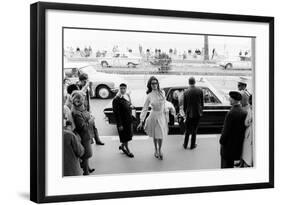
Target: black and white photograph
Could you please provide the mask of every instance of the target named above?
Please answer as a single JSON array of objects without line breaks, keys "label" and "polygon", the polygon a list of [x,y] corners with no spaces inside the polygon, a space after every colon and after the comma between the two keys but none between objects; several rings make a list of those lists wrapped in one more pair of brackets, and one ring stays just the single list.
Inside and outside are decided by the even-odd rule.
[{"label": "black and white photograph", "polygon": [[180,0],[166,1],[152,0],[69,0],[25,1],[3,1],[1,13],[1,87],[3,91],[1,98],[1,169],[0,204],[66,204],[163,205],[199,204],[213,205],[274,204],[269,202],[280,201],[281,182],[278,174],[281,170],[281,151],[279,147],[281,131],[281,96],[278,88],[281,88],[281,58],[277,58],[281,50],[281,13],[277,1],[213,0],[192,1]]},{"label": "black and white photograph", "polygon": [[31,5],[31,106],[31,155],[31,200],[37,202],[52,202],[180,194],[267,188],[274,188],[274,82],[273,17],[263,16],[237,15],[169,10],[59,3],[39,3]]},{"label": "black and white photograph", "polygon": [[182,33],[104,29],[94,28],[80,28],[64,27],[63,32],[63,144],[63,176],[95,175],[162,172],[170,172],[194,170],[230,169],[250,169],[255,167],[255,134],[254,130],[255,90],[253,85],[255,70],[255,37],[249,36],[232,36],[204,33]]}]

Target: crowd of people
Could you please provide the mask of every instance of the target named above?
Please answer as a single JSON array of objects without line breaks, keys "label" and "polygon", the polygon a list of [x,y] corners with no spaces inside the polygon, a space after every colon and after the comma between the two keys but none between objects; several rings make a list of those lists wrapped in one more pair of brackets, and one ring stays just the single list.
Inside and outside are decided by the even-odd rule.
[{"label": "crowd of people", "polygon": [[[167,101],[165,93],[160,87],[160,83],[156,77],[152,76],[147,83],[146,99],[140,115],[140,121],[136,130],[144,130],[147,135],[153,139],[154,157],[160,160],[164,160],[164,154],[162,150],[163,140],[167,137],[169,129],[169,115],[172,114],[176,118],[180,119],[184,132],[183,148],[186,149],[190,143],[190,149],[195,149],[197,146],[196,140],[197,132],[201,117],[203,116],[204,102],[204,94],[201,88],[196,86],[196,81],[194,77],[189,77],[188,82],[189,86],[187,90],[176,93],[178,97],[178,105],[176,108],[172,102]],[[97,145],[105,145],[99,138],[98,132],[95,124],[95,120],[90,111],[89,94],[89,88],[90,84],[87,74],[83,73],[79,75],[79,82],[74,84],[65,83],[64,118],[64,176],[68,176],[81,175],[83,170],[83,175],[87,175],[96,170],[89,166],[89,159],[93,156],[92,145],[95,141]],[[229,99],[231,108],[225,117],[223,128],[219,142],[221,146],[221,168],[232,168],[236,166],[243,167],[253,167],[253,142],[252,119],[252,96],[247,90],[247,83],[245,78],[240,78],[238,85],[238,91],[229,91]],[[119,91],[112,101],[112,106],[120,141],[119,149],[129,157],[134,158],[134,153],[130,150],[129,143],[133,138],[133,124],[137,121],[132,102],[125,83],[121,83],[119,87]]]},{"label": "crowd of people", "polygon": [[[117,53],[125,50],[125,52],[129,53],[133,53],[140,56],[144,58],[144,60],[149,60],[152,58],[156,58],[160,56],[165,54],[166,55],[173,59],[182,60],[186,60],[199,59],[203,57],[203,53],[204,53],[203,49],[189,49],[181,51],[179,51],[175,48],[165,49],[167,50],[162,50],[158,48],[152,49],[153,48],[148,48],[144,50],[142,46],[140,44],[138,50],[133,50],[132,48],[120,49],[119,45],[114,45],[111,51],[109,48],[108,50],[104,49],[100,50],[99,49],[94,51],[92,47],[90,46],[85,46],[84,48],[80,47],[79,46],[75,48],[71,47],[66,47],[65,51],[65,56],[69,57],[70,58],[88,58],[90,57],[95,58],[106,57],[107,55],[108,54],[113,53]],[[211,52],[210,59],[215,59],[218,55],[218,54],[214,47]],[[239,55],[241,54],[242,56],[242,52],[240,50]],[[248,55],[246,54],[249,51],[245,51],[245,55]]]},{"label": "crowd of people", "polygon": [[88,75],[85,73],[81,73],[79,76],[79,80],[76,84],[72,84],[66,81],[64,84],[64,152],[64,176],[70,176],[81,175],[83,170],[83,175],[88,175],[96,169],[94,169],[89,167],[89,158],[91,158],[93,154],[91,145],[95,142],[98,145],[104,145],[104,143],[100,140],[99,136],[98,131],[95,125],[95,119],[92,115],[90,111],[90,104],[89,89],[90,83],[88,80]]}]

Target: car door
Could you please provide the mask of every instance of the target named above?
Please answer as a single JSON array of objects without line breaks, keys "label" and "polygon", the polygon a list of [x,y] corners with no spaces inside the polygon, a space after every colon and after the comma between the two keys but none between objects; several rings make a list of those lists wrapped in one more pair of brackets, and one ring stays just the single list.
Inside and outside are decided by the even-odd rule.
[{"label": "car door", "polygon": [[249,69],[253,66],[252,65],[251,57],[246,57],[245,60],[245,68]]},{"label": "car door", "polygon": [[225,116],[229,109],[229,106],[225,105],[222,105],[222,104],[218,98],[210,89],[206,87],[202,87],[204,98],[204,104],[203,115],[201,119],[200,120],[200,127],[206,129],[217,129],[219,133],[220,132],[224,122]]},{"label": "car door", "polygon": [[[172,88],[164,89],[166,94],[166,100],[170,102],[174,107],[176,111],[176,115],[178,115],[180,112],[181,107],[179,106],[181,105],[180,100],[182,100],[183,94],[183,92],[189,87],[174,87]],[[170,111],[169,116],[169,125],[172,126],[177,126],[179,125],[178,120],[177,118],[176,120]]]},{"label": "car door", "polygon": [[244,56],[240,56],[239,61],[237,63],[237,68],[243,69],[247,69],[251,68],[251,61],[249,57]]},{"label": "car door", "polygon": [[118,62],[120,62],[120,66],[125,67],[128,65],[128,56],[126,54],[122,54],[120,57],[120,61]]},{"label": "car door", "polygon": [[110,66],[115,67],[120,67],[121,66],[120,63],[120,53],[117,53],[113,55],[112,61],[112,65]]}]

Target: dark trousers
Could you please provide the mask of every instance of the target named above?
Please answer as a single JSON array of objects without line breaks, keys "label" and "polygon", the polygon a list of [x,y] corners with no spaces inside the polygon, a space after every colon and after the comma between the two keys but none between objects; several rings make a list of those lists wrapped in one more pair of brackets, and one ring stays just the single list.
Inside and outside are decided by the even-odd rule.
[{"label": "dark trousers", "polygon": [[180,134],[184,134],[185,132],[185,125],[184,118],[182,117],[178,117],[178,119],[180,130]]},{"label": "dark trousers", "polygon": [[[98,131],[95,125],[95,121],[93,121],[93,123],[91,127],[90,126],[91,130],[90,128],[91,138],[91,144],[95,143],[94,142],[95,139],[95,141],[96,145],[97,144],[101,143],[101,140],[100,140]],[[94,140],[93,139],[94,137]]]},{"label": "dark trousers", "polygon": [[234,160],[229,159],[225,159],[221,157],[221,168],[234,168]]},{"label": "dark trousers", "polygon": [[85,151],[83,156],[81,158],[82,162],[81,163],[81,168],[83,169],[84,173],[84,174],[88,175],[89,173],[89,158],[91,158],[93,154],[91,143],[91,140],[84,140],[86,141],[82,141],[81,143],[84,148]]},{"label": "dark trousers", "polygon": [[189,147],[193,148],[195,147],[196,141],[196,136],[198,128],[200,117],[196,118],[187,118],[185,124],[185,132],[184,147],[187,147],[189,141],[189,137],[191,133],[191,146]]}]

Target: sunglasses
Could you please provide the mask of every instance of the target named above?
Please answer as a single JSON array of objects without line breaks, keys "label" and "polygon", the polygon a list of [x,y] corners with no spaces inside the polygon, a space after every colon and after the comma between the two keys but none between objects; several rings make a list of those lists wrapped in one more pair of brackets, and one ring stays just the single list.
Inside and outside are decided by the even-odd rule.
[{"label": "sunglasses", "polygon": [[158,85],[158,82],[152,82],[151,85]]}]

